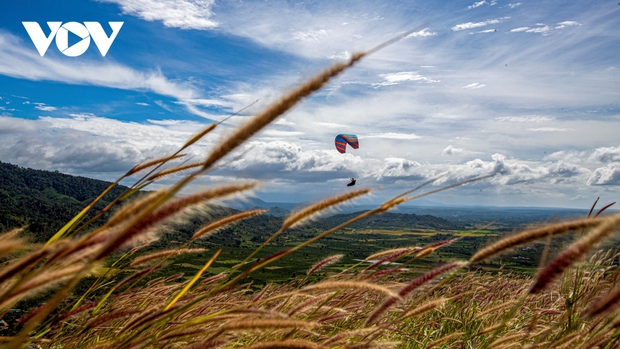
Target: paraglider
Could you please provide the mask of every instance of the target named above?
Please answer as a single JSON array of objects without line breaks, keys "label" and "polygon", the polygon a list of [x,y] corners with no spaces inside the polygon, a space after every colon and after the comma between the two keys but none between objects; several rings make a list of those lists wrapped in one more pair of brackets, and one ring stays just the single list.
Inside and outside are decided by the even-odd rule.
[{"label": "paraglider", "polygon": [[[346,153],[346,148],[347,144],[354,149],[359,149],[359,144],[358,137],[353,134],[338,134],[335,139],[335,146],[338,151],[342,154]],[[355,186],[356,182],[355,178],[351,178],[351,182],[346,185],[349,186]]]},{"label": "paraglider", "polygon": [[356,135],[352,134],[340,134],[336,136],[335,141],[335,146],[338,151],[343,154],[346,152],[346,145],[349,144],[352,148],[357,149],[359,148],[359,143],[358,138]]}]

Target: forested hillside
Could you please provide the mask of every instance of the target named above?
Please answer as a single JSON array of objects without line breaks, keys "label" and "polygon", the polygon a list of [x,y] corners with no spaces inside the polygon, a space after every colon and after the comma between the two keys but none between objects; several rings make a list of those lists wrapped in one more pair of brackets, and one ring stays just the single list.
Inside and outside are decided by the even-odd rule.
[{"label": "forested hillside", "polygon": [[[16,227],[27,226],[26,231],[31,233],[37,241],[45,241],[108,187],[110,183],[103,181],[53,172],[23,168],[16,165],[0,162],[0,231],[5,231]],[[127,187],[121,186],[115,186],[95,207],[93,214],[105,207],[109,202],[124,192]]]}]

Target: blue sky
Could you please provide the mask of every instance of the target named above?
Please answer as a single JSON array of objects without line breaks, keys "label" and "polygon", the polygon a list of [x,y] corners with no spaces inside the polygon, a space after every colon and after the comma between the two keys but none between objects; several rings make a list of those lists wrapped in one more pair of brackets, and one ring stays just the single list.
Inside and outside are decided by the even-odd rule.
[{"label": "blue sky", "polygon": [[[504,175],[433,196],[428,199],[443,204],[474,205],[588,207],[598,195],[605,202],[618,200],[620,186],[620,7],[617,1],[314,1],[310,2],[278,1],[137,0],[63,1],[7,1],[0,12],[0,161],[113,181],[136,163],[171,153],[198,130],[254,102],[245,112],[228,120],[189,152],[193,162],[206,155],[210,147],[282,94],[324,68],[414,28],[420,29],[397,43],[370,56],[256,136],[221,168],[196,184],[203,186],[235,180],[258,180],[265,184],[254,194],[267,201],[295,202],[320,199],[345,191],[348,178],[356,176],[359,185],[376,189],[367,202],[377,202],[444,173],[434,187],[503,169]],[[47,22],[99,22],[109,36],[112,32],[108,21],[125,22],[104,57],[92,41],[87,51],[76,57],[65,56],[52,41],[44,56],[40,56],[21,22],[36,21],[48,36]],[[338,133],[358,134],[361,148],[341,155],[332,143]],[[70,36],[69,46],[80,40]]]}]

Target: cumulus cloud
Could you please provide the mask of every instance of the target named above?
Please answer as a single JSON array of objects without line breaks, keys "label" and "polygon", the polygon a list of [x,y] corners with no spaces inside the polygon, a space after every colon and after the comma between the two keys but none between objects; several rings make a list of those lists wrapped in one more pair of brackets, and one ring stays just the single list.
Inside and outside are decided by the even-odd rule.
[{"label": "cumulus cloud", "polygon": [[543,160],[548,161],[564,161],[570,163],[583,163],[588,156],[586,151],[564,150],[560,151],[554,152],[544,157]]},{"label": "cumulus cloud", "polygon": [[575,184],[585,180],[590,173],[588,169],[580,166],[562,161],[532,165],[522,161],[512,160],[508,160],[505,155],[497,153],[491,156],[492,161],[485,161],[481,159],[477,159],[469,161],[464,164],[451,165],[445,180],[464,180],[471,177],[494,173],[498,173],[497,177],[492,177],[491,182],[497,185],[507,186],[534,185],[538,183],[546,183],[550,184],[569,183]]},{"label": "cumulus cloud", "polygon": [[303,182],[325,182],[333,179],[350,177],[362,171],[364,161],[360,157],[349,154],[340,154],[334,151],[318,150],[307,150],[292,142],[276,141],[267,142],[261,141],[252,141],[247,146],[246,156],[234,160],[220,172],[236,176],[267,180],[293,180]]},{"label": "cumulus cloud", "polygon": [[5,116],[0,116],[0,135],[5,134],[9,134],[30,133],[36,131],[40,127],[44,127],[48,125],[38,125],[37,121],[23,119]]},{"label": "cumulus cloud", "polygon": [[602,147],[598,148],[589,156],[588,161],[596,161],[604,163],[615,162],[620,162],[620,146],[616,147]]},{"label": "cumulus cloud", "polygon": [[375,176],[378,181],[385,180],[419,180],[426,179],[429,174],[429,168],[424,168],[420,163],[402,158],[386,158],[382,167],[375,171]]},{"label": "cumulus cloud", "polygon": [[451,145],[447,146],[442,152],[443,155],[459,155],[463,153],[464,151],[464,149],[462,148],[458,148],[454,147]]},{"label": "cumulus cloud", "polygon": [[213,13],[212,8],[216,0],[98,0],[104,2],[116,3],[120,6],[124,14],[136,16],[148,21],[161,21],[167,27],[174,27],[184,29],[212,29],[218,26],[218,22],[212,19]]},{"label": "cumulus cloud", "polygon": [[[63,171],[76,174],[97,173],[122,173],[141,161],[172,153],[199,128],[194,124],[186,129],[177,125],[152,125],[118,121],[85,113],[74,113],[66,118],[41,117],[37,120],[26,120],[10,117],[0,117],[0,157],[5,161],[29,167]],[[197,154],[204,153],[203,146],[196,145]]]},{"label": "cumulus cloud", "polygon": [[604,167],[597,168],[587,180],[587,184],[591,186],[608,185],[620,185],[620,167],[616,163],[612,164],[609,164]]},{"label": "cumulus cloud", "polygon": [[[537,185],[566,185],[587,184],[591,186],[617,185],[620,171],[616,164],[620,147],[599,148],[591,152],[556,152],[546,157],[544,162],[528,162],[497,154],[460,163],[421,163],[405,157],[377,158],[361,152],[340,154],[332,149],[316,148],[312,142],[280,140],[286,136],[298,138],[297,131],[267,130],[257,140],[250,142],[240,151],[241,157],[232,157],[226,166],[216,171],[213,175],[234,178],[250,178],[273,183],[324,183],[327,188],[338,187],[343,179],[354,177],[362,180],[365,185],[382,185],[409,186],[432,179],[439,178],[433,185],[443,185],[469,179],[477,176],[501,172],[497,176],[474,186],[526,192]],[[180,120],[149,120],[149,124],[117,121],[87,113],[73,113],[67,118],[42,117],[38,120],[24,120],[8,117],[0,117],[0,156],[3,160],[37,168],[47,168],[76,173],[122,172],[141,161],[171,153],[200,127],[195,122]],[[368,135],[367,138],[418,139],[418,135],[403,133],[377,133]],[[600,166],[592,172],[582,162],[572,161],[577,158],[608,162],[608,166]],[[473,154],[469,151],[451,145],[443,149],[443,155]],[[213,144],[213,140],[205,140],[206,144],[201,145],[189,155],[202,156],[207,152],[206,147]],[[269,141],[270,136],[279,140]]]},{"label": "cumulus cloud", "polygon": [[578,150],[565,150],[554,152],[544,157],[544,160],[549,161],[564,161],[572,163],[587,163],[600,165],[601,164],[617,163],[620,162],[620,146],[616,147],[601,147],[597,148],[592,151]]}]

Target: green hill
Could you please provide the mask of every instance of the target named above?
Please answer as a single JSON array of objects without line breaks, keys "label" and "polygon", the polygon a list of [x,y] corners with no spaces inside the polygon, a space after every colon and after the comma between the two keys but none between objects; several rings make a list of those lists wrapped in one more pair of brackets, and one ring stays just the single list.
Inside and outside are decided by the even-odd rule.
[{"label": "green hill", "polygon": [[[0,162],[0,231],[6,231],[18,227],[27,226],[26,231],[32,234],[35,240],[39,242],[45,241],[79,212],[109,186],[109,182],[64,174],[57,172],[30,169],[11,164]],[[124,191],[128,187],[118,185],[109,192],[95,207],[93,215]]]}]

